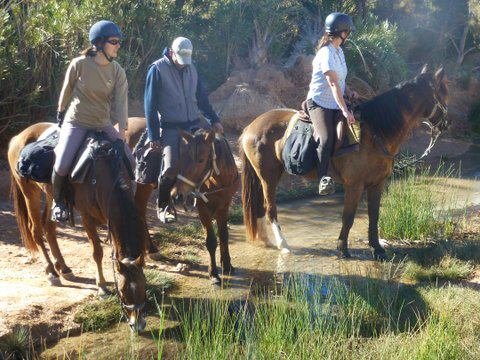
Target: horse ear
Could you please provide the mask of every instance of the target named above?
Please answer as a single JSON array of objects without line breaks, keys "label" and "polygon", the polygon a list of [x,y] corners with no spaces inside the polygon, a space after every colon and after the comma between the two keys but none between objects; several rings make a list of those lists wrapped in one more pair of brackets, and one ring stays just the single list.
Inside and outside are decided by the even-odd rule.
[{"label": "horse ear", "polygon": [[144,257],[143,255],[139,255],[135,260],[134,262],[137,267],[143,267],[145,263],[144,261]]},{"label": "horse ear", "polygon": [[442,82],[445,76],[445,72],[443,67],[442,65],[435,73],[435,79],[437,83],[438,83]]},{"label": "horse ear", "polygon": [[184,129],[179,129],[179,133],[186,143],[189,143],[193,138],[192,134],[183,130]]},{"label": "horse ear", "polygon": [[209,143],[211,143],[213,140],[215,136],[215,132],[212,130],[210,130],[205,136],[205,141]]},{"label": "horse ear", "polygon": [[116,260],[115,262],[116,268],[119,273],[123,274],[127,271],[127,267],[122,261]]},{"label": "horse ear", "polygon": [[424,74],[428,72],[429,68],[428,64],[424,64],[420,73],[420,74]]}]

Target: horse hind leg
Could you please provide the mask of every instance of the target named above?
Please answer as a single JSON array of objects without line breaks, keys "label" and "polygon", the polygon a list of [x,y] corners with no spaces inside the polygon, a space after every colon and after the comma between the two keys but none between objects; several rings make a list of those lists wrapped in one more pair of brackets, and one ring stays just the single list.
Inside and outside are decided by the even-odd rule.
[{"label": "horse hind leg", "polygon": [[56,270],[65,280],[70,280],[74,279],[72,271],[66,264],[62,254],[59,247],[56,234],[56,223],[51,220],[51,208],[52,200],[50,196],[46,196],[46,200],[43,215],[43,227],[45,235],[49,245],[50,249],[55,261],[54,265]]},{"label": "horse hind leg", "polygon": [[[290,249],[277,219],[276,190],[277,185],[281,175],[281,170],[276,173],[271,171],[268,180],[261,179],[262,187],[265,201],[266,213],[266,219],[270,224],[275,243],[273,244],[283,253],[289,253]],[[259,229],[263,229],[258,233],[265,233],[267,232],[265,219],[259,218],[258,223]]]},{"label": "horse hind leg", "polygon": [[[43,238],[44,232],[41,214],[41,190],[31,183],[20,185],[16,182],[16,179],[12,179],[12,186],[16,187],[13,191],[15,205],[15,209],[17,213],[17,218],[21,217],[29,219],[27,221],[19,221],[19,227],[24,239],[26,247],[34,252],[39,246],[41,250],[47,265],[45,271],[47,278],[51,285],[60,287],[61,283],[59,277],[54,265],[51,260]],[[27,229],[21,229],[25,227]]]}]

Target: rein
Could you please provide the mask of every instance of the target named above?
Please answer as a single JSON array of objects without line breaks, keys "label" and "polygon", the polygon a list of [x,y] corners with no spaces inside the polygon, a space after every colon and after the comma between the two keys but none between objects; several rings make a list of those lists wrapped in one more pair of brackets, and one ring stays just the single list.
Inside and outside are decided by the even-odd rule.
[{"label": "rein", "polygon": [[[443,105],[437,96],[435,91],[432,88],[433,92],[433,96],[435,103],[433,108],[429,115],[422,123],[428,127],[430,131],[430,139],[429,143],[423,153],[419,158],[414,158],[404,163],[397,167],[397,170],[402,170],[415,164],[419,162],[424,158],[429,155],[431,151],[442,132],[442,128],[447,126],[447,106]],[[397,154],[391,154],[386,148],[384,143],[382,139],[376,135],[373,135],[373,139],[375,143],[379,146],[384,156],[394,159]],[[439,108],[442,112],[442,117],[440,121],[434,126],[430,121],[436,113]]]}]

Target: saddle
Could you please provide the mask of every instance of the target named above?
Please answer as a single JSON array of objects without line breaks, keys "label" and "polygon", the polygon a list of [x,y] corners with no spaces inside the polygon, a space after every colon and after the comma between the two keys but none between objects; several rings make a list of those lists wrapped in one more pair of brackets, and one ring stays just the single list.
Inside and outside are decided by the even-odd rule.
[{"label": "saddle", "polygon": [[[317,165],[317,158],[316,149],[317,145],[313,139],[313,127],[307,107],[305,100],[301,105],[301,109],[291,118],[284,136],[284,145],[282,155],[284,166],[287,172],[293,175],[304,175],[313,170]],[[338,123],[336,129],[336,134],[333,157],[342,156],[351,152],[358,151],[360,142],[361,130],[360,126],[358,122],[352,125],[347,124],[346,119],[342,118]]]},{"label": "saddle", "polygon": [[[59,134],[59,129],[53,126],[40,136],[38,140],[25,146],[22,150],[20,154],[16,169],[18,174],[24,178],[38,182],[45,183],[50,183],[55,159],[54,148],[58,144]],[[122,140],[118,140],[112,143],[107,139],[105,133],[93,130],[88,132],[82,145],[79,149],[75,160],[69,174],[69,181],[72,183],[82,183],[86,181],[86,177],[92,166],[95,158],[109,151],[113,151],[120,155],[124,163],[130,178],[133,179],[133,172],[129,161],[124,151],[124,144]]]}]

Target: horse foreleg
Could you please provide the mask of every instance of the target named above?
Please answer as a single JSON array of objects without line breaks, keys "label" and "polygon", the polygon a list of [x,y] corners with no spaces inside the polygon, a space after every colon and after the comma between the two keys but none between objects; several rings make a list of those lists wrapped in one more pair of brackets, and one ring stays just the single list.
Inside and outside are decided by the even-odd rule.
[{"label": "horse foreleg", "polygon": [[349,232],[353,224],[355,215],[359,201],[363,192],[363,186],[345,186],[344,206],[343,210],[342,219],[342,226],[338,242],[337,248],[341,253],[341,258],[350,258],[351,256],[348,249],[348,238]]},{"label": "horse foreleg", "polygon": [[96,284],[98,288],[98,292],[99,296],[103,296],[109,294],[108,290],[106,286],[106,281],[104,277],[102,263],[103,255],[103,251],[94,221],[88,217],[89,216],[83,213],[82,216],[83,225],[93,249],[93,257],[97,267],[96,278]]},{"label": "horse foreleg", "polygon": [[220,284],[220,280],[217,269],[216,264],[216,260],[215,256],[217,244],[217,240],[214,229],[212,223],[212,217],[210,211],[204,203],[200,203],[198,207],[199,216],[200,220],[206,231],[206,246],[210,257],[210,261],[208,269],[210,279],[213,284]]},{"label": "horse foreleg", "polygon": [[369,227],[368,231],[369,245],[373,248],[374,252],[374,258],[380,260],[386,260],[386,254],[384,249],[379,243],[378,228],[378,224],[380,204],[381,196],[384,184],[382,181],[381,183],[371,187],[367,188],[368,211],[369,221]]},{"label": "horse foreleg", "polygon": [[47,197],[45,207],[43,215],[43,226],[44,232],[50,248],[50,250],[55,260],[54,266],[57,271],[64,278],[68,280],[72,280],[73,276],[72,270],[66,265],[64,258],[60,250],[57,239],[56,234],[56,223],[51,220],[51,206],[52,200],[48,195]]},{"label": "horse foreleg", "polygon": [[[153,185],[149,184],[143,184],[137,183],[135,194],[135,204],[140,215],[146,222],[146,214],[148,201],[151,194],[153,190]],[[146,251],[150,254],[157,253],[159,251],[155,244],[152,242],[150,234],[148,232],[148,236],[145,242]]]},{"label": "horse foreleg", "polygon": [[229,238],[227,221],[228,215],[228,206],[224,209],[217,212],[220,213],[216,216],[216,220],[218,231],[220,247],[220,256],[222,268],[224,274],[229,274],[233,273],[233,268],[231,264],[231,260],[229,252]]}]

